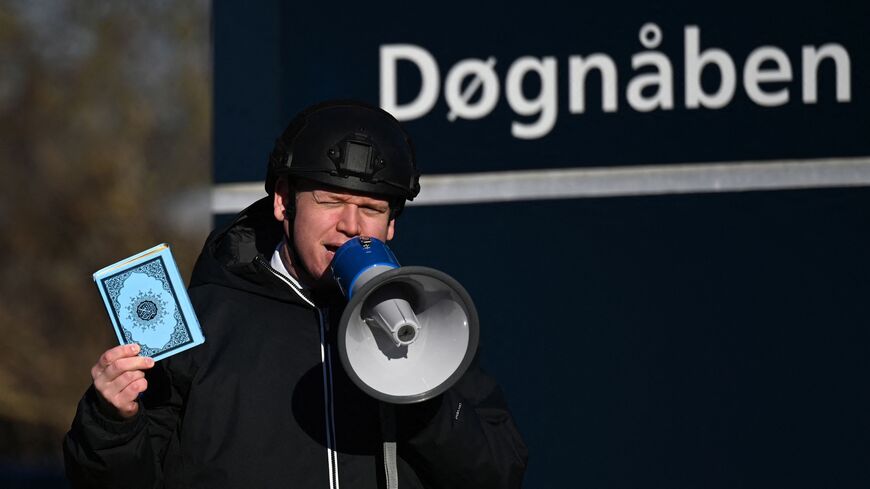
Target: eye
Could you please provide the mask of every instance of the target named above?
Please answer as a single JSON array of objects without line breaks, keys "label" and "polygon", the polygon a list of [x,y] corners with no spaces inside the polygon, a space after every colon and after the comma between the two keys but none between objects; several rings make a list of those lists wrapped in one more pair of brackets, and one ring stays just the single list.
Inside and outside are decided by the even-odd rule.
[{"label": "eye", "polygon": [[371,205],[373,206],[363,206],[362,211],[368,215],[375,216],[381,215],[387,212],[387,208]]},{"label": "eye", "polygon": [[334,196],[325,194],[314,193],[313,197],[316,203],[320,205],[333,207],[344,203],[338,199]]}]

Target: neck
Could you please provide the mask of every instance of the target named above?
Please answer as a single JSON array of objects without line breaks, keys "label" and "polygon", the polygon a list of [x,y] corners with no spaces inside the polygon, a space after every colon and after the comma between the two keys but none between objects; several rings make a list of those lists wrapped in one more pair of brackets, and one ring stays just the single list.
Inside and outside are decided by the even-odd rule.
[{"label": "neck", "polygon": [[295,264],[294,256],[291,250],[292,247],[289,245],[287,239],[285,238],[279,250],[279,255],[285,268],[289,274],[303,285],[306,286],[310,286],[310,280],[305,280],[301,275]]},{"label": "neck", "polygon": [[319,280],[314,279],[301,264],[297,258],[295,251],[290,243],[289,239],[285,238],[279,251],[279,255],[283,264],[289,274],[294,278],[304,287],[311,290],[326,289],[334,288],[334,284],[329,273],[325,273],[323,277]]}]

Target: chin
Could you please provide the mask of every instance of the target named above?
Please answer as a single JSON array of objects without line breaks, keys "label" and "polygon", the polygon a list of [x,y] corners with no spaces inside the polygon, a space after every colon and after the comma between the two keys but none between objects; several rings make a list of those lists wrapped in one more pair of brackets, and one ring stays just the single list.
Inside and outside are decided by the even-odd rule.
[{"label": "chin", "polygon": [[311,276],[316,282],[320,282],[330,278],[329,268],[328,263],[314,270],[309,271]]}]

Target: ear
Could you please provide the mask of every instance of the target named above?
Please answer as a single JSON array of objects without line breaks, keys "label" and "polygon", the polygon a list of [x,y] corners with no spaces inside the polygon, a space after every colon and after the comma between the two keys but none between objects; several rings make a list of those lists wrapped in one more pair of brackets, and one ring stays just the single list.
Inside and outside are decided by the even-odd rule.
[{"label": "ear", "polygon": [[395,219],[390,219],[387,230],[387,234],[386,238],[388,242],[389,241],[393,239],[395,231]]},{"label": "ear", "polygon": [[293,204],[288,200],[293,197],[290,195],[288,183],[285,178],[279,178],[276,182],[274,191],[273,204],[273,212],[275,219],[281,222],[285,220],[288,209],[288,206]]}]

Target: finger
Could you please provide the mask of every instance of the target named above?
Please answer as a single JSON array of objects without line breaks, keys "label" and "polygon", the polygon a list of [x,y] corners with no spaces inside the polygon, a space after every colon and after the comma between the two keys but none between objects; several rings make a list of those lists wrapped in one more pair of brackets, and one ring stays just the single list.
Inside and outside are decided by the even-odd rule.
[{"label": "finger", "polygon": [[94,386],[101,396],[111,404],[111,400],[120,392],[131,383],[144,377],[145,373],[141,370],[130,370],[122,373],[114,379],[110,379],[104,375],[97,377],[94,381]]},{"label": "finger", "polygon": [[104,352],[99,358],[96,364],[92,366],[91,371],[92,379],[96,382],[98,378],[104,375],[107,367],[113,363],[117,359],[136,355],[140,350],[140,345],[133,343],[135,344],[122,345],[112,348]]},{"label": "finger", "polygon": [[131,384],[136,381],[145,377],[145,373],[140,370],[131,370],[123,373],[107,385],[107,390],[116,393],[121,392]]},{"label": "finger", "polygon": [[120,415],[126,418],[133,416],[138,412],[139,405],[137,401],[139,394],[147,389],[147,380],[143,377],[132,382],[116,395],[112,403],[118,410]]},{"label": "finger", "polygon": [[103,370],[102,376],[107,382],[111,382],[126,372],[136,370],[142,370],[149,369],[154,366],[154,360],[148,357],[143,357],[135,356],[133,357],[125,357],[117,359]]},{"label": "finger", "polygon": [[110,395],[106,398],[113,399],[110,401],[115,407],[120,408],[132,400],[135,400],[135,393],[131,399],[129,388],[140,381],[145,380],[144,376],[144,372],[136,370],[125,373],[106,386],[106,392]]},{"label": "finger", "polygon": [[104,352],[100,357],[98,361],[99,366],[104,369],[120,358],[136,356],[140,350],[140,346],[133,342],[132,344],[122,345],[112,348]]},{"label": "finger", "polygon": [[124,386],[119,390],[115,391],[115,394],[108,400],[112,405],[119,409],[123,409],[128,408],[130,403],[135,402],[138,398],[139,393],[143,392],[147,387],[147,379],[143,377],[142,378],[136,379]]}]

